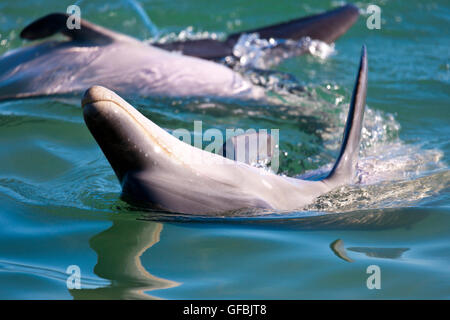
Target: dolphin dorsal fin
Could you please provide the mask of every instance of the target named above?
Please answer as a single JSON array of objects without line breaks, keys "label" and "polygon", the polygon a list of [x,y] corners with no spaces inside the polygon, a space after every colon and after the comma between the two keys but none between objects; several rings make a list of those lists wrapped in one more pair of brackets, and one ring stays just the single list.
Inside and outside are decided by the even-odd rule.
[{"label": "dolphin dorsal fin", "polygon": [[20,34],[21,39],[35,40],[45,38],[53,35],[57,33],[60,33],[75,41],[88,42],[99,44],[107,44],[112,42],[121,36],[125,37],[121,35],[81,19],[80,24],[80,28],[69,29],[67,26],[67,22],[70,16],[69,14],[61,13],[52,13],[34,21],[24,28]]},{"label": "dolphin dorsal fin", "polygon": [[234,136],[228,139],[224,144],[218,153],[229,159],[245,163],[251,165],[259,162],[270,161],[274,153],[275,147],[275,142],[271,135],[266,132],[254,132],[250,133],[246,133]]},{"label": "dolphin dorsal fin", "polygon": [[368,74],[368,68],[366,47],[363,45],[358,73],[355,83],[351,101],[342,144],[339,156],[330,173],[323,181],[331,185],[339,185],[352,180],[355,173],[357,164],[360,147],[361,132],[363,124],[363,120],[366,101]]}]

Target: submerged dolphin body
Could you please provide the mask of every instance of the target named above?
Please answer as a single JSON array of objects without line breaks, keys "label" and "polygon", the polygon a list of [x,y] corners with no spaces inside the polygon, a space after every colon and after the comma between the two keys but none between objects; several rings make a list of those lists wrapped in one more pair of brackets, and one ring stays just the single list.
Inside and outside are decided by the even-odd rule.
[{"label": "submerged dolphin body", "polygon": [[[67,36],[69,41],[46,41],[30,46],[10,51],[0,57],[0,100],[41,96],[45,95],[80,94],[93,85],[102,85],[124,96],[130,96],[215,97],[257,100],[264,97],[263,89],[253,85],[239,74],[220,64],[191,56],[212,59],[221,57],[230,53],[239,34],[232,35],[224,42],[209,40],[180,42],[169,44],[159,44],[163,49],[152,46],[125,35],[112,31],[82,20],[80,29],[67,29],[66,24],[68,15],[55,13],[36,20],[25,28],[21,33],[22,38],[30,40],[42,39],[57,33]],[[339,9],[326,13],[256,30],[249,32],[260,32],[262,37],[290,37],[294,38],[308,36],[326,41],[333,41],[347,30],[356,20],[358,12],[354,6],[345,6]],[[181,51],[187,55],[170,52],[166,50]]]},{"label": "submerged dolphin body", "polygon": [[88,89],[82,101],[83,113],[86,124],[114,170],[122,186],[123,195],[126,200],[148,207],[179,213],[194,214],[209,214],[248,208],[259,208],[273,210],[296,210],[312,202],[315,198],[341,185],[351,182],[355,172],[358,156],[367,89],[367,59],[365,46],[363,48],[360,64],[351,102],[340,154],[330,174],[322,181],[309,181],[280,176],[241,162],[234,161],[196,148],[177,139],[145,117],[120,97],[108,89],[97,86]]}]

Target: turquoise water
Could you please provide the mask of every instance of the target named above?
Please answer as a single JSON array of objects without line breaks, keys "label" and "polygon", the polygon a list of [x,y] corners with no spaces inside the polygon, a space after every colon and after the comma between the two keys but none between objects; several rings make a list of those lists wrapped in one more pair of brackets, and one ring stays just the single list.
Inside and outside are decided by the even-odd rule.
[{"label": "turquoise water", "polygon": [[[302,211],[266,217],[176,217],[139,211],[120,200],[120,187],[112,170],[85,125],[77,99],[47,98],[1,102],[0,110],[0,299],[144,298],[185,299],[235,298],[266,299],[372,299],[395,298],[448,299],[450,295],[450,226],[449,198],[450,172],[448,164],[450,128],[450,86],[449,33],[450,7],[447,1],[411,2],[372,1],[383,9],[381,30],[367,30],[365,15],[335,44],[333,53],[325,59],[312,55],[291,58],[271,68],[293,74],[305,88],[305,92],[287,93],[276,88],[271,93],[274,104],[214,101],[136,99],[133,103],[154,122],[167,129],[185,128],[193,130],[193,120],[203,120],[203,128],[280,128],[281,174],[297,175],[329,165],[337,155],[362,43],[367,44],[369,57],[369,86],[363,143],[357,184],[341,188],[322,197]],[[161,38],[182,38],[184,34],[212,37],[322,11],[341,4],[337,1],[139,1],[150,20],[146,20],[126,1],[78,1],[84,18],[146,40],[157,35]],[[18,35],[25,23],[53,11],[64,11],[71,2],[51,1],[38,5],[33,1],[3,1],[0,5],[0,54],[23,45]],[[66,268],[75,264],[81,269],[81,290],[68,290]],[[381,289],[369,290],[366,285],[370,265],[379,265],[381,272]],[[338,255],[329,246],[340,238],[346,251]],[[364,11],[368,3],[358,1],[358,6]]]}]

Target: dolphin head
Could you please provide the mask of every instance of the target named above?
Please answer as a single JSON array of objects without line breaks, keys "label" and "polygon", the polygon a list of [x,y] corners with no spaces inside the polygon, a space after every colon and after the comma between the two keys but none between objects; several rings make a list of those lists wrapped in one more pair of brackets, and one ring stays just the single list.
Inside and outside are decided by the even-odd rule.
[{"label": "dolphin head", "polygon": [[178,162],[173,153],[174,146],[180,141],[150,121],[115,93],[101,86],[92,86],[85,94],[82,100],[83,116],[88,128],[99,145],[115,172],[121,184],[129,173],[153,169],[167,162]]},{"label": "dolphin head", "polygon": [[[242,171],[246,172],[250,167],[245,164],[237,165],[233,161],[212,153],[201,150],[181,141],[152,122],[115,93],[101,86],[93,86],[86,92],[82,101],[84,119],[88,128],[99,145],[117,176],[122,186],[122,196],[129,202],[151,208],[165,209],[178,212],[210,212],[216,210],[223,211],[237,207],[267,207],[268,205],[248,193],[234,191],[241,185],[236,177],[245,177]],[[230,191],[231,195],[226,195],[225,189]],[[235,200],[229,202],[230,197]]]}]

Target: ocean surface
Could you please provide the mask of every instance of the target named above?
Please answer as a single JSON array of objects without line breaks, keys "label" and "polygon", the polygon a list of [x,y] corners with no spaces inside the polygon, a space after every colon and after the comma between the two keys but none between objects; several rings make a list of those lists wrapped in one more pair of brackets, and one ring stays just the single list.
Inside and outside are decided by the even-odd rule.
[{"label": "ocean surface", "polygon": [[[316,173],[332,164],[338,152],[362,45],[367,44],[369,60],[369,83],[367,105],[358,173],[354,184],[332,191],[299,211],[258,215],[201,217],[161,214],[138,210],[120,199],[120,183],[83,121],[79,97],[26,99],[0,103],[0,299],[84,299],[115,298],[158,299],[450,299],[450,173],[448,160],[450,149],[450,4],[447,0],[432,1],[386,1],[356,2],[362,13],[357,23],[332,46],[312,41],[307,47],[311,54],[289,58],[275,65],[276,57],[261,57],[257,43],[241,47],[241,63],[278,71],[268,74],[246,74],[264,85],[271,99],[267,103],[220,101],[212,99],[160,99],[140,97],[130,102],[155,123],[170,131],[179,128],[193,129],[194,120],[203,120],[203,128],[280,129],[280,174],[291,176]],[[78,1],[83,18],[150,42],[200,37],[213,38],[330,9],[345,3],[338,1],[241,1],[123,1]],[[50,12],[65,11],[71,1],[7,1],[0,2],[0,54],[27,44],[18,37],[22,28],[31,21]],[[366,8],[371,3],[381,7],[381,29],[368,30]],[[71,265],[80,271],[81,289],[72,289],[73,277],[68,280]],[[370,287],[374,276],[379,276],[379,289]]]}]

